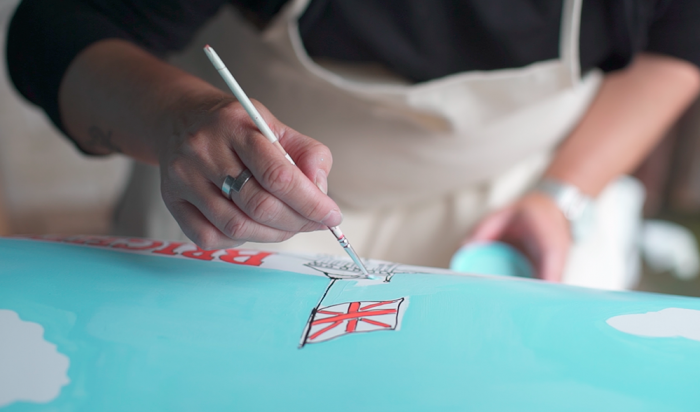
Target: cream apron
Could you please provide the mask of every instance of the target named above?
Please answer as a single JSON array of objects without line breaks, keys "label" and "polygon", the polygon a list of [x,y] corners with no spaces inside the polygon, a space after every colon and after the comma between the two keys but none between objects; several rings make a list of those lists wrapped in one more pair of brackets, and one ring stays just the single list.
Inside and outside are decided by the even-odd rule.
[{"label": "cream apron", "polygon": [[[580,119],[595,96],[602,77],[595,69],[581,79],[578,44],[582,0],[564,0],[560,38],[560,57],[521,68],[461,73],[418,84],[407,84],[396,76],[342,64],[321,64],[311,59],[303,48],[297,22],[310,0],[293,0],[261,35],[227,9],[194,43],[196,47],[175,62],[217,85],[223,85],[198,46],[207,42],[216,48],[248,95],[264,103],[278,119],[297,130],[328,145],[335,159],[329,179],[329,193],[338,203],[345,216],[341,226],[361,256],[427,266],[445,267],[475,223],[487,213],[516,199],[539,178],[557,144],[565,138]],[[122,214],[122,222],[134,221],[132,214],[148,215],[140,224],[121,232],[163,238],[183,237],[159,199],[154,199],[156,179],[148,168],[138,165],[121,210],[132,209]],[[260,244],[265,249],[343,254],[329,232],[303,233],[282,244]],[[574,280],[570,266],[565,277]]]}]

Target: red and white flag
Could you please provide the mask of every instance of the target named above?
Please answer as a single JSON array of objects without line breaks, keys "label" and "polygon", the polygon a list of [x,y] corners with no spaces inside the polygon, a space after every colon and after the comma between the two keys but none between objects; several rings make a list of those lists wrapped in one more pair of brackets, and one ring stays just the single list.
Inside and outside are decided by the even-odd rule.
[{"label": "red and white flag", "polygon": [[395,300],[385,301],[365,301],[344,303],[318,308],[307,326],[307,332],[302,344],[322,342],[341,336],[353,333],[378,331],[383,330],[396,330],[401,321],[401,306],[405,298]]}]

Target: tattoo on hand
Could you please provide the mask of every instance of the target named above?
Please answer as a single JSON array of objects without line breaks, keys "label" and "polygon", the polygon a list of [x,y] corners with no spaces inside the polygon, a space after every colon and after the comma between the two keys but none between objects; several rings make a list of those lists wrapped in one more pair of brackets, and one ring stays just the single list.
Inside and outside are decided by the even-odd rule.
[{"label": "tattoo on hand", "polygon": [[112,131],[104,131],[98,127],[93,125],[89,128],[88,133],[90,137],[88,144],[90,147],[98,149],[106,149],[112,152],[117,152],[121,153],[123,151],[112,142]]}]

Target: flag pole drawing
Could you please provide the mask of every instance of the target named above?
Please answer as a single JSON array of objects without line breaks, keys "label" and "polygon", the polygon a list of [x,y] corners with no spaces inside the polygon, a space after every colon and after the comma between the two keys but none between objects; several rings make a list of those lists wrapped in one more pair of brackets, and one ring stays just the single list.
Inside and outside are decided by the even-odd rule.
[{"label": "flag pole drawing", "polygon": [[403,313],[401,305],[406,301],[406,297],[394,300],[380,301],[359,301],[342,303],[318,308],[313,311],[305,330],[300,347],[310,343],[324,342],[339,337],[354,333],[368,332],[399,329]]},{"label": "flag pole drawing", "polygon": [[322,306],[324,300],[336,281],[346,285],[351,282],[365,286],[373,286],[389,283],[396,274],[425,273],[434,273],[435,269],[421,268],[400,265],[396,263],[369,260],[365,262],[368,272],[373,275],[373,279],[367,279],[354,262],[345,258],[315,255],[311,256],[287,256],[283,259],[276,259],[280,254],[256,250],[235,249],[203,250],[194,244],[137,238],[127,238],[106,236],[60,235],[32,235],[16,237],[21,238],[116,250],[122,252],[165,257],[191,259],[290,271],[300,273],[325,276],[330,281],[316,306],[312,309],[303,331],[299,345],[300,349],[308,343],[316,343],[328,341],[347,334],[388,330],[399,330],[402,321],[403,313],[408,305],[408,297],[401,297],[393,300],[359,301],[345,302]]},{"label": "flag pole drawing", "polygon": [[[372,301],[358,301],[338,303],[326,306],[321,306],[329,291],[336,282],[356,281],[360,275],[359,269],[351,262],[331,257],[325,257],[306,263],[306,266],[321,272],[331,280],[315,308],[313,308],[303,331],[299,348],[303,348],[306,344],[324,342],[347,334],[388,330],[398,330],[402,321],[403,313],[408,303],[408,297],[402,297],[394,300]],[[394,275],[399,265],[392,263],[378,262],[367,266],[368,272],[380,278],[380,282],[389,283]]]}]

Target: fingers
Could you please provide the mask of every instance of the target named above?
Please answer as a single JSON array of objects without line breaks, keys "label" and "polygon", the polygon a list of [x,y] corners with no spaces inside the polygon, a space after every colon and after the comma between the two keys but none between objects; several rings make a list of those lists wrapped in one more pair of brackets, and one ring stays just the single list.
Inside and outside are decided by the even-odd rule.
[{"label": "fingers", "polygon": [[277,120],[263,105],[256,101],[254,103],[262,115],[268,123],[287,153],[292,157],[297,166],[311,181],[315,183],[325,195],[327,192],[327,176],[329,175],[333,162],[330,150],[320,142],[313,139],[290,128]]},{"label": "fingers", "polygon": [[[225,197],[217,185],[215,185],[204,176],[196,174],[196,169],[179,167],[162,174],[166,181],[163,185],[163,197],[166,204],[186,234],[199,245],[226,244],[235,241],[239,243],[247,241],[268,242],[278,242],[288,239],[296,232],[316,230],[324,227],[319,224],[305,219],[261,188],[251,178],[238,193],[232,193],[234,198],[248,208],[253,208],[252,212],[245,213],[233,202]],[[192,211],[197,211],[196,215],[204,218],[209,225],[205,225],[197,218],[186,215]],[[225,236],[226,241],[216,240],[219,236]],[[255,215],[262,223],[250,217]],[[183,175],[183,170],[191,171]],[[265,223],[274,223],[273,227]],[[215,229],[213,234],[210,227]],[[189,205],[185,208],[182,204]]]},{"label": "fingers", "polygon": [[538,268],[538,277],[544,280],[554,282],[559,282],[561,281],[566,262],[567,254],[567,249],[562,250],[558,245],[553,245],[548,248],[549,252],[544,254]]},{"label": "fingers", "polygon": [[184,201],[166,202],[166,206],[178,223],[184,234],[198,246],[204,250],[210,250],[230,248],[239,246],[245,242],[234,240],[224,234],[211,224],[209,220],[193,205]]},{"label": "fingers", "polygon": [[[556,230],[551,221],[549,223],[544,222],[539,231],[535,234],[536,242],[540,245],[536,248],[540,251],[536,266],[539,278],[553,282],[561,282],[566,263],[570,246],[570,241],[566,228]],[[553,216],[554,219],[559,216]]]},{"label": "fingers", "polygon": [[289,154],[294,160],[297,166],[307,178],[313,182],[324,195],[328,193],[327,179],[331,169],[333,161],[331,153],[327,147],[316,140],[285,127],[280,130],[280,140],[284,142],[284,147]]},{"label": "fingers", "polygon": [[[262,225],[288,232],[304,232],[325,229],[323,224],[306,219],[294,210],[260,186],[254,178],[251,178],[238,193],[232,191],[230,200],[252,220]],[[221,191],[217,192],[222,195]]]},{"label": "fingers", "polygon": [[530,194],[512,205],[489,215],[480,222],[469,237],[468,242],[481,242],[498,241],[509,244],[525,255],[533,265],[537,273],[537,277],[544,280],[555,282],[561,281],[570,245],[570,239],[568,223],[551,199],[539,194]]},{"label": "fingers", "polygon": [[[230,141],[232,149],[251,171],[262,188],[286,204],[304,218],[328,226],[335,226],[341,224],[342,218],[339,207],[318,188],[327,188],[326,178],[332,162],[329,151],[325,146],[282,125],[270,116],[264,116],[274,130],[282,134],[285,144],[289,141],[292,151],[291,156],[299,161],[298,167],[288,162],[282,153],[255,129],[247,129]],[[261,113],[267,112],[261,109]],[[304,168],[304,172],[299,168]]]},{"label": "fingers", "polygon": [[[230,191],[230,200],[248,217],[261,225],[287,232],[303,232],[317,230],[324,228],[322,224],[306,219],[279,199],[275,197],[266,190],[252,177],[240,187],[240,192]],[[227,219],[227,216],[223,215],[224,210],[216,211],[213,206],[219,203],[221,199],[227,200],[219,189],[227,175],[237,178],[245,168],[236,154],[227,147],[223,147],[215,153],[203,168],[207,181],[203,181],[199,184],[193,182],[190,186],[190,192],[185,198],[196,206],[206,216],[216,216],[217,220],[212,222],[223,231],[225,225],[220,219]],[[271,239],[256,239],[256,241],[274,241]],[[207,199],[212,195],[217,199]]]},{"label": "fingers", "polygon": [[195,195],[188,199],[211,224],[221,233],[232,240],[243,241],[272,242],[280,242],[290,238],[295,232],[281,230],[256,222],[229,200],[222,196],[221,192],[214,185],[206,185],[198,187]]},{"label": "fingers", "polygon": [[528,195],[525,202],[528,206],[528,212],[530,222],[529,226],[539,257],[536,267],[540,278],[544,280],[555,282],[561,281],[571,243],[569,223],[553,201],[548,196],[538,193]]},{"label": "fingers", "polygon": [[[326,187],[325,178],[332,162],[328,149],[321,144],[290,129],[278,122],[262,106],[260,111],[267,114],[267,119],[292,146],[301,166],[314,180],[310,180],[302,170],[288,162],[284,155],[260,133],[243,109],[237,103],[219,108],[213,112],[205,112],[200,119],[183,132],[166,141],[160,156],[163,199],[187,236],[203,248],[231,247],[246,241],[275,242],[286,240],[298,232],[317,230],[340,224],[341,217],[337,205],[320,190]],[[222,194],[221,187],[227,175],[236,178],[246,167],[254,175],[241,188],[239,192],[232,192],[229,199]]]},{"label": "fingers", "polygon": [[506,229],[512,218],[515,209],[512,207],[502,209],[489,215],[485,218],[475,227],[470,235],[466,240],[465,243],[495,241],[501,238],[503,233]]}]

